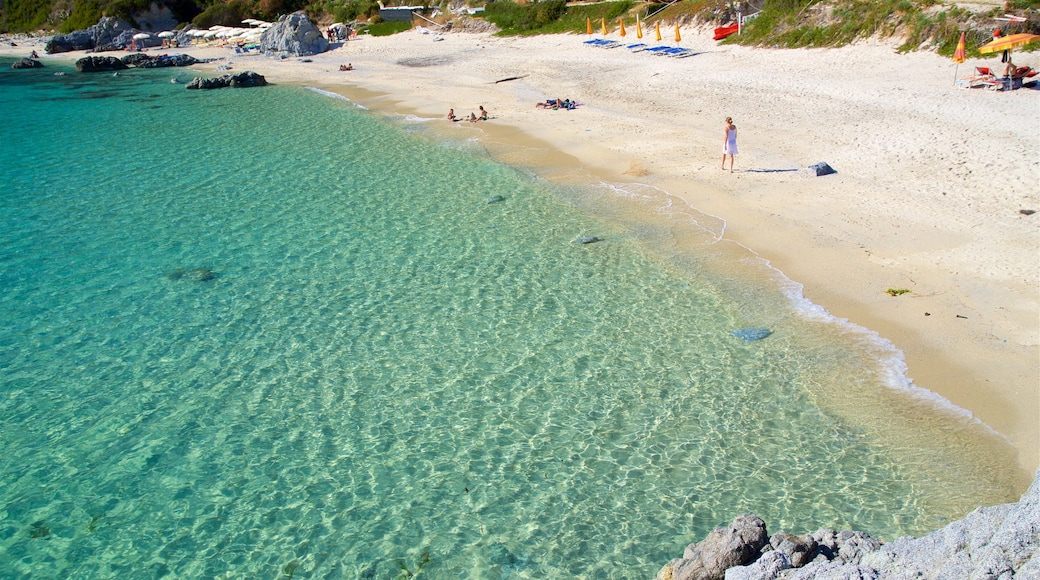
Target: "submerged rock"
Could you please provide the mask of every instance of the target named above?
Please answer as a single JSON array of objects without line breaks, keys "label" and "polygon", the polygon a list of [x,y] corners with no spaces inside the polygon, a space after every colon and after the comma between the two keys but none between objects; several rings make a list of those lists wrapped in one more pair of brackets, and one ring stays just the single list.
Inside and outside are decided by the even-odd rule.
[{"label": "submerged rock", "polygon": [[491,204],[505,201],[505,197],[501,195],[494,195],[490,197],[486,200],[486,204]]},{"label": "submerged rock", "polygon": [[573,243],[584,244],[589,244],[604,241],[603,239],[598,237],[592,236],[582,236],[575,239]]},{"label": "submerged rock", "polygon": [[731,334],[736,337],[748,342],[765,339],[773,333],[770,329],[762,327],[757,327],[755,328],[748,328],[732,331]]},{"label": "submerged rock", "polygon": [[178,269],[171,272],[166,276],[172,280],[184,280],[198,282],[205,282],[215,280],[218,274],[207,268],[196,268],[194,269]]}]

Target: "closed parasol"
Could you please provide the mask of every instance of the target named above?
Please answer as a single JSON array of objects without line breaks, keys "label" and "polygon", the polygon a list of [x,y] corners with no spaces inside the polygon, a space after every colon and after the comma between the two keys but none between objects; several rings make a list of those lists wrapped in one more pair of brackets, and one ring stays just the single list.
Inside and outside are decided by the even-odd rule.
[{"label": "closed parasol", "polygon": [[623,19],[619,18],[619,33],[621,37],[625,37],[626,35],[626,31],[624,27]]},{"label": "closed parasol", "polygon": [[955,83],[957,76],[957,70],[960,64],[966,61],[966,33],[962,32],[953,57],[953,61],[958,65],[955,68]]}]

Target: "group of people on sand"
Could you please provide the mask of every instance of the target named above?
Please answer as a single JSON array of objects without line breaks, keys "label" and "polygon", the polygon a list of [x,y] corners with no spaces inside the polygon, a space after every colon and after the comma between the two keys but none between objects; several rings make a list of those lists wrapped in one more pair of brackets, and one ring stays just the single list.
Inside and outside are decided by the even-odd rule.
[{"label": "group of people on sand", "polygon": [[353,68],[352,63],[349,63],[345,65],[340,64],[339,69],[341,71],[348,71],[353,70]]},{"label": "group of people on sand", "polygon": [[568,98],[564,99],[556,98],[558,99],[547,99],[546,101],[537,103],[535,107],[557,110],[561,109],[568,110],[576,108],[578,103]]},{"label": "group of people on sand", "polygon": [[[489,119],[489,113],[482,105],[478,107],[480,112],[479,116],[471,112],[469,119],[464,119],[472,122],[481,121],[485,121]],[[452,107],[447,116],[447,120],[454,122],[464,120],[456,116]]]}]

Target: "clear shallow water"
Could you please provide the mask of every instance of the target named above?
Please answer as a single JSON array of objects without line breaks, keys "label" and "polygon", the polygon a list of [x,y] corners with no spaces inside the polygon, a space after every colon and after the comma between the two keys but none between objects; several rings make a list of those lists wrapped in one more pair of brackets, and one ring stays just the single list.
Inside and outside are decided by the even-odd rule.
[{"label": "clear shallow water", "polygon": [[[927,481],[953,460],[933,452],[907,453],[877,436],[889,428],[850,422],[835,397],[866,409],[905,396],[885,388],[876,346],[833,325],[804,319],[768,281],[710,273],[702,263],[715,257],[646,252],[663,229],[637,229],[581,211],[606,189],[553,186],[481,156],[474,146],[418,137],[422,124],[392,125],[339,100],[297,87],[202,92],[170,84],[171,71],[53,77],[53,72],[11,71],[0,61],[0,100],[4,115],[0,252],[0,482],[0,577],[252,577],[393,578],[406,566],[437,578],[646,578],[706,532],[748,510],[764,517],[772,530],[811,531],[822,526],[862,528],[885,537],[928,531],[986,493],[970,476]],[[751,325],[775,329],[767,340],[746,344],[729,333]],[[939,432],[964,421],[927,415]],[[597,245],[572,244],[579,234],[604,237]]]}]

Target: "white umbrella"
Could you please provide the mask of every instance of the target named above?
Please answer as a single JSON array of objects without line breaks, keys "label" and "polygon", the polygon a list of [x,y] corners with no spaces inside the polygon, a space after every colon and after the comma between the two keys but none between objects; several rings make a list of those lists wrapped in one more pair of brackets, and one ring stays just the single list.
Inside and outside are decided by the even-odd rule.
[{"label": "white umbrella", "polygon": [[132,38],[136,40],[143,40],[149,38],[150,38],[151,35],[147,33],[141,33],[135,34]]},{"label": "white umbrella", "polygon": [[159,37],[164,38],[172,38],[176,36],[176,33],[175,33],[171,31],[163,31],[158,34]]}]

